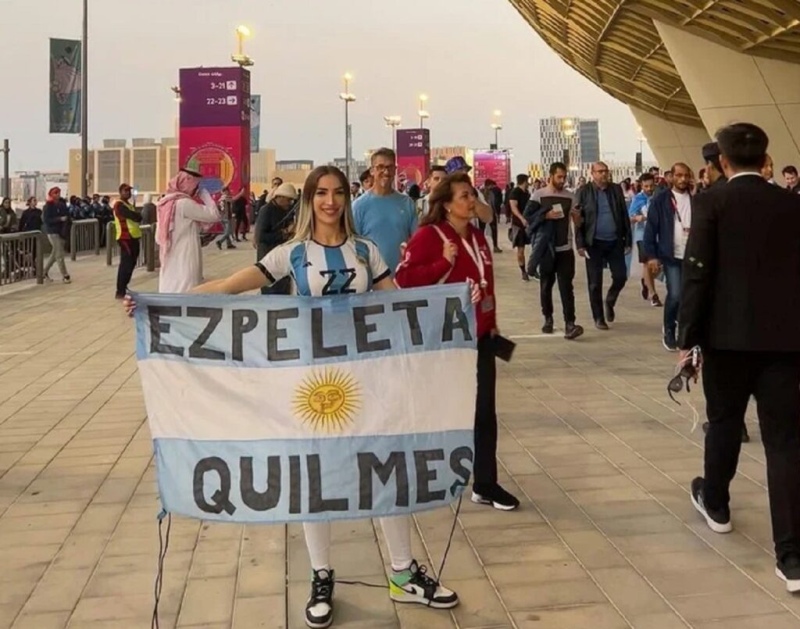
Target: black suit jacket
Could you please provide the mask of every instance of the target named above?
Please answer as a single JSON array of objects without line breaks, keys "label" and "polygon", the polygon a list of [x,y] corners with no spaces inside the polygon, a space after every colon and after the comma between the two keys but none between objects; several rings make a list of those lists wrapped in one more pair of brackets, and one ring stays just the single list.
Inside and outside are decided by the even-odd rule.
[{"label": "black suit jacket", "polygon": [[727,183],[696,197],[683,268],[683,279],[679,320],[679,347],[686,350],[698,345],[705,349],[744,351],[800,352],[800,197],[771,184],[755,173],[734,177]]}]

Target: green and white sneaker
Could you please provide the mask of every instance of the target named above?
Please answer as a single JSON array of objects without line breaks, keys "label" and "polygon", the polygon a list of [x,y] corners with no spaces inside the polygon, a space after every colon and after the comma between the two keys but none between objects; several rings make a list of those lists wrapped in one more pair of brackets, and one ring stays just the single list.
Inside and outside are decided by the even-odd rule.
[{"label": "green and white sneaker", "polygon": [[390,598],[399,603],[413,603],[423,605],[437,609],[449,609],[458,605],[459,601],[457,594],[439,584],[426,574],[427,570],[426,566],[421,566],[414,560],[408,569],[400,572],[393,571],[390,581]]}]

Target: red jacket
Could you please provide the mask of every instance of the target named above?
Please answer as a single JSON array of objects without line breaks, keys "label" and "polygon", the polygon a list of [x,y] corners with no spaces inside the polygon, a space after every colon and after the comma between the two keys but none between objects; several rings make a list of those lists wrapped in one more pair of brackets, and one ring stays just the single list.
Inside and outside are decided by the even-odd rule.
[{"label": "red jacket", "polygon": [[[480,283],[480,271],[461,238],[449,223],[444,221],[436,225],[444,236],[458,245],[458,253],[452,266],[443,255],[444,242],[432,224],[418,228],[410,240],[403,260],[396,271],[395,280],[399,287],[406,288],[435,285],[450,271],[444,283],[461,283],[471,279],[477,283]],[[496,327],[496,302],[494,292],[494,283],[492,254],[484,235],[476,228],[470,225],[470,236],[466,241],[471,244],[474,236],[484,267],[484,278],[487,284],[483,292],[483,301],[475,305],[478,337],[482,337]]]}]

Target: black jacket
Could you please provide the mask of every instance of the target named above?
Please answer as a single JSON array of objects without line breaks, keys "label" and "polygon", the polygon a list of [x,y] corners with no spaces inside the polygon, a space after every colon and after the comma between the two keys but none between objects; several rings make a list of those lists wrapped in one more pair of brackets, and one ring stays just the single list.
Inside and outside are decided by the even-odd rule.
[{"label": "black jacket", "polygon": [[23,211],[22,215],[19,221],[19,232],[41,231],[43,226],[43,213],[41,209],[37,208],[28,208]]},{"label": "black jacket", "polygon": [[[596,186],[590,183],[580,188],[576,195],[576,204],[579,208],[582,221],[580,226],[576,230],[576,247],[581,250],[593,245],[596,229],[598,206],[598,190]],[[632,236],[631,225],[626,202],[620,186],[612,183],[607,189],[613,217],[616,225],[617,236],[623,243],[625,248],[632,248]]]},{"label": "black jacket", "polygon": [[696,197],[684,263],[679,322],[679,347],[689,349],[697,345],[706,349],[744,351],[800,352],[800,200],[799,196],[771,184],[756,173],[738,176],[725,184]]},{"label": "black jacket", "polygon": [[254,238],[257,244],[257,254],[260,261],[268,252],[287,241],[288,237],[284,230],[293,222],[295,207],[285,211],[272,200],[262,207],[258,215],[254,232]]}]

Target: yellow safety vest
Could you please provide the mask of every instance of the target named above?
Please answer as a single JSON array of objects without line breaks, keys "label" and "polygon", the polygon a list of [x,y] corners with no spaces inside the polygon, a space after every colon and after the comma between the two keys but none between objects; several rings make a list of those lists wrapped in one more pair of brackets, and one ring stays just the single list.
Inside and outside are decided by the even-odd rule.
[{"label": "yellow safety vest", "polygon": [[[128,219],[124,219],[124,226],[116,210],[114,212],[114,221],[115,225],[116,239],[119,240],[122,238],[124,233],[128,233],[130,238],[137,239],[141,238],[142,234],[140,224],[134,221]],[[118,201],[132,211],[136,211],[136,207],[124,201]]]}]

